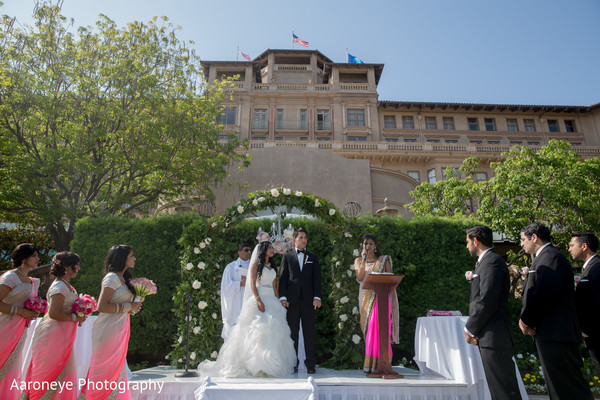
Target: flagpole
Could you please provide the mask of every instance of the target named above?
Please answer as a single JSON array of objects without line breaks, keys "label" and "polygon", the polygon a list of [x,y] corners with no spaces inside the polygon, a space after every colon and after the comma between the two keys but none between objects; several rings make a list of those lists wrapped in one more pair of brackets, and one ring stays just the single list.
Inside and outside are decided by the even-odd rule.
[{"label": "flagpole", "polygon": [[239,59],[239,44],[237,47],[236,58],[236,63]]},{"label": "flagpole", "polygon": [[292,29],[292,47],[290,48],[294,49],[294,39],[293,41],[294,37],[294,32]]},{"label": "flagpole", "polygon": [[348,48],[346,48],[346,55],[347,63],[349,63],[349,55]]}]

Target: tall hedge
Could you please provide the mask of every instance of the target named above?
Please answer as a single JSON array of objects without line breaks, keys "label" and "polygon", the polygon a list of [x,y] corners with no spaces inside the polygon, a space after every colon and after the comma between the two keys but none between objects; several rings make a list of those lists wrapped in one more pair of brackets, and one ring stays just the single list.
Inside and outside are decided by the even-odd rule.
[{"label": "tall hedge", "polygon": [[157,294],[149,296],[145,301],[143,311],[131,318],[131,336],[129,344],[129,354],[136,358],[163,359],[170,350],[176,330],[176,324],[172,310],[173,306],[172,297],[180,278],[179,260],[181,249],[178,243],[184,228],[200,217],[189,215],[173,215],[146,219],[114,217],[85,219],[78,222],[74,239],[71,243],[71,250],[79,254],[81,258],[81,269],[77,277],[72,280],[73,285],[79,293],[86,293],[98,298],[102,279],[105,273],[103,264],[109,247],[118,244],[126,244],[132,246],[136,260],[135,267],[130,271],[134,277],[147,277],[156,283],[158,290]]}]

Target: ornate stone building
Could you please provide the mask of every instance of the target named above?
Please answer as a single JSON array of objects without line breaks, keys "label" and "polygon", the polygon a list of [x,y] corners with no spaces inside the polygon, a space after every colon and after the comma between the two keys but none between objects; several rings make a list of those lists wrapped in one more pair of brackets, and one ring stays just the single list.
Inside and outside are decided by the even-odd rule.
[{"label": "ornate stone building", "polygon": [[252,61],[206,61],[202,63],[208,83],[223,77],[239,76],[233,98],[224,102],[225,110],[221,122],[224,126],[223,139],[232,134],[249,141],[252,165],[241,174],[234,167],[227,183],[216,188],[216,211],[220,213],[250,191],[280,186],[315,194],[333,201],[340,208],[350,201],[360,203],[364,214],[373,214],[384,205],[384,199],[389,198],[388,206],[408,215],[403,206],[411,201],[409,193],[419,182],[441,180],[446,166],[460,166],[465,157],[478,156],[480,163],[477,179],[484,180],[491,175],[490,162],[500,160],[500,154],[516,144],[538,148],[553,138],[570,141],[577,152],[585,157],[598,157],[600,153],[600,104],[580,106],[479,104],[398,101],[383,101],[378,99],[377,87],[384,68],[384,64],[351,64],[334,62],[317,50],[270,50],[266,51]]}]

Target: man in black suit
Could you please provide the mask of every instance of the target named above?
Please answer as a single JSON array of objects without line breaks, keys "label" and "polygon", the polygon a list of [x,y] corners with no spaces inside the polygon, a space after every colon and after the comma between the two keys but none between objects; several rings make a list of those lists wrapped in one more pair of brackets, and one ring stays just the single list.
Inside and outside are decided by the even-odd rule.
[{"label": "man in black suit", "polygon": [[586,231],[573,232],[569,247],[569,251],[574,260],[584,261],[583,269],[576,287],[575,294],[575,299],[578,319],[584,336],[585,343],[599,376],[600,374],[600,264],[600,257],[596,254],[598,247],[598,239],[593,233]]},{"label": "man in black suit", "polygon": [[472,256],[478,258],[475,270],[472,275],[469,314],[464,333],[467,343],[478,346],[481,356],[487,382],[493,399],[521,399],[514,362],[512,358],[514,353],[514,339],[508,309],[508,303],[510,280],[508,269],[504,260],[492,249],[493,238],[491,229],[485,226],[475,226],[466,231],[466,246]]},{"label": "man in black suit", "polygon": [[544,224],[532,223],[521,230],[520,237],[523,250],[534,257],[533,261],[525,282],[522,300],[523,305],[519,325],[523,333],[534,337],[550,399],[593,399],[592,394],[582,375],[581,368],[583,364],[580,352],[581,335],[575,312],[574,287],[574,278],[570,263],[564,255],[550,244],[551,238],[550,231]]},{"label": "man in black suit", "polygon": [[321,272],[317,256],[310,252],[306,251],[307,239],[306,229],[300,228],[294,232],[294,239],[295,249],[288,252],[283,256],[280,272],[279,291],[281,304],[287,309],[287,322],[290,327],[295,349],[297,355],[300,324],[301,321],[306,356],[305,365],[309,374],[314,374],[316,361],[315,326],[315,310],[321,307]]}]

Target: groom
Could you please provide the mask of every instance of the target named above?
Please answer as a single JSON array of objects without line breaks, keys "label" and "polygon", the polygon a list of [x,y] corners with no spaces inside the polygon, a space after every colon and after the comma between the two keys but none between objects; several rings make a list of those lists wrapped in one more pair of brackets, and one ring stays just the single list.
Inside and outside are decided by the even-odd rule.
[{"label": "groom", "polygon": [[[305,228],[299,228],[294,233],[294,239],[295,249],[288,252],[283,256],[280,272],[279,290],[280,302],[287,310],[287,322],[290,327],[295,349],[297,355],[300,322],[301,320],[306,354],[305,365],[309,374],[314,374],[316,361],[315,328],[315,310],[321,307],[321,273],[318,260],[316,255],[306,251],[307,235]],[[293,370],[297,372],[297,365]]]}]

